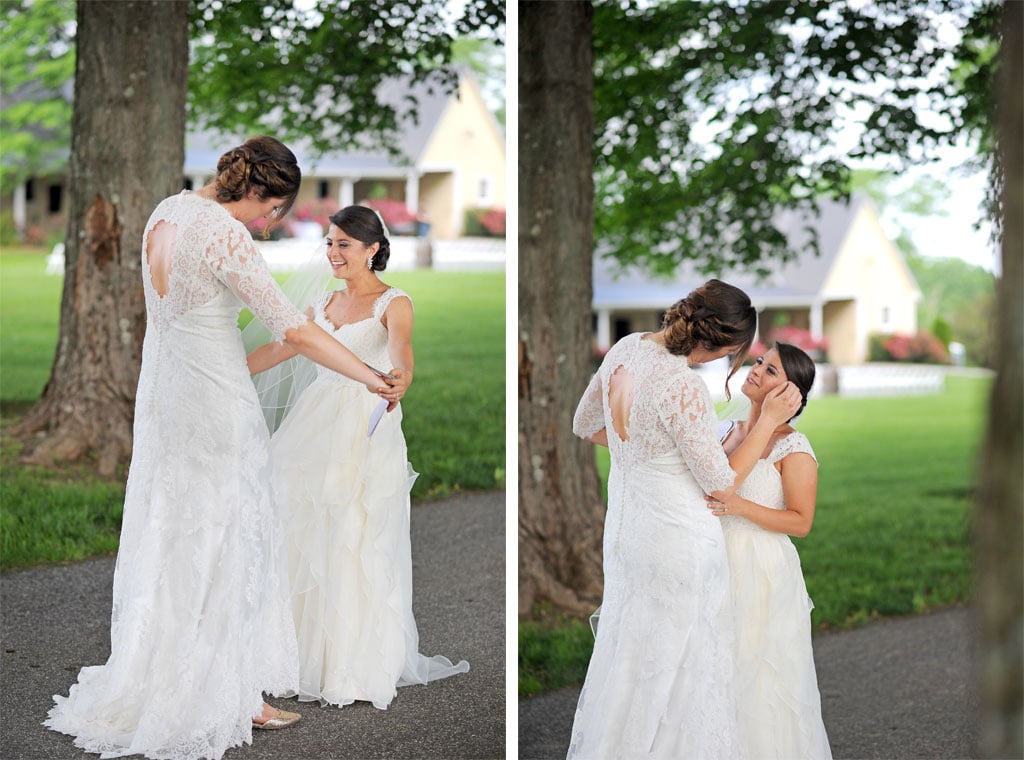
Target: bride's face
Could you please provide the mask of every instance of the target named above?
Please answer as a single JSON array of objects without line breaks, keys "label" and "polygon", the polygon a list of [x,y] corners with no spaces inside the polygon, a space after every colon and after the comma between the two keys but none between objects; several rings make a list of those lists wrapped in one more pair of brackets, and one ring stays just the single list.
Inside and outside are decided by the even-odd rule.
[{"label": "bride's face", "polygon": [[756,360],[741,388],[742,392],[753,401],[761,401],[773,389],[787,382],[788,380],[780,358],[776,349],[772,348]]},{"label": "bride's face", "polygon": [[330,224],[326,237],[326,251],[328,260],[335,278],[342,279],[348,279],[368,270],[368,261],[378,248],[376,244],[369,246],[361,241],[351,237],[334,224]]}]

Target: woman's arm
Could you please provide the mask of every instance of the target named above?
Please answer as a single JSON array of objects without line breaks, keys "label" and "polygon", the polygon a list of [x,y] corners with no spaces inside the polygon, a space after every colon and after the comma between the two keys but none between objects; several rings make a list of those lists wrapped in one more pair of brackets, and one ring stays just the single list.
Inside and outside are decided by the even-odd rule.
[{"label": "woman's arm", "polygon": [[607,446],[607,435],[604,418],[603,403],[603,385],[600,369],[591,379],[575,411],[573,421],[573,433],[578,437],[597,444]]},{"label": "woman's arm", "polygon": [[393,383],[387,397],[394,402],[399,401],[405,394],[413,378],[414,355],[412,342],[413,320],[413,308],[409,299],[404,297],[395,297],[386,308],[383,320],[388,332],[387,348],[392,367],[389,371],[396,379]]},{"label": "woman's arm", "polygon": [[743,517],[765,529],[798,537],[805,537],[810,531],[815,513],[817,482],[817,464],[811,454],[796,452],[783,458],[780,462],[785,508],[781,510],[768,508],[732,493],[720,499],[709,497],[709,507],[717,517],[726,515]]},{"label": "woman's arm", "polygon": [[292,350],[325,367],[364,384],[372,391],[382,395],[390,389],[388,381],[379,377],[364,363],[347,348],[313,322],[308,321],[303,325],[290,328],[284,333],[284,342]]},{"label": "woman's arm", "polygon": [[319,364],[364,384],[373,392],[380,393],[388,389],[389,384],[374,373],[350,351],[291,304],[269,272],[266,264],[255,247],[247,230],[240,224],[228,231],[224,241],[217,239],[208,251],[208,260],[213,274],[227,286],[270,330],[274,336],[283,337],[290,348]]},{"label": "woman's arm", "polygon": [[265,371],[295,356],[298,352],[286,343],[275,341],[263,345],[255,349],[247,355],[246,359],[250,374],[254,375]]},{"label": "woman's arm", "polygon": [[776,428],[790,418],[799,407],[801,400],[800,390],[792,383],[788,382],[769,392],[763,405],[762,412],[754,426],[749,430],[744,440],[732,453],[728,459],[730,467],[737,476],[730,487],[720,490],[713,491],[712,495],[720,500],[734,493],[756,464],[769,443]]}]

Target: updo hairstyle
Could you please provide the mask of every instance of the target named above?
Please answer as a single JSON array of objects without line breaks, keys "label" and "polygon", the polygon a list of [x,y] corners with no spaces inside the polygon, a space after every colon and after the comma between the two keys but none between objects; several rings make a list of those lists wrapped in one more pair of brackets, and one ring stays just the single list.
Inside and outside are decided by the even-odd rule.
[{"label": "updo hairstyle", "polygon": [[740,289],[716,279],[711,279],[672,306],[665,314],[662,321],[666,347],[672,354],[688,356],[697,348],[711,351],[735,345],[737,349],[732,356],[729,373],[726,379],[726,396],[731,397],[727,383],[740,367],[756,335],[757,315],[748,296]]},{"label": "updo hairstyle", "polygon": [[355,205],[343,208],[329,217],[329,222],[335,225],[351,238],[358,240],[368,246],[378,243],[380,247],[371,259],[370,269],[377,271],[385,271],[390,255],[390,243],[385,234],[383,225],[379,216],[374,210],[363,206]]},{"label": "updo hairstyle", "polygon": [[813,385],[816,369],[813,360],[802,350],[790,344],[777,342],[775,346],[787,378],[791,382],[801,391],[801,406],[788,422],[801,414],[806,406],[809,394]]},{"label": "updo hairstyle", "polygon": [[275,197],[284,199],[282,206],[269,220],[264,230],[264,237],[287,214],[295,200],[301,180],[301,172],[293,152],[277,139],[267,136],[257,136],[249,139],[242,145],[228,151],[219,158],[214,184],[217,200],[224,203],[242,200],[253,189],[261,202]]}]

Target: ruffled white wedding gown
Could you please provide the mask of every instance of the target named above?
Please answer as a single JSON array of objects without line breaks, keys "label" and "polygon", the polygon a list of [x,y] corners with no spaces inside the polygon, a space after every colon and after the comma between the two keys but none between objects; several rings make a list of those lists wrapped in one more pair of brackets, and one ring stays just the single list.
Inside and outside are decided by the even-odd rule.
[{"label": "ruffled white wedding gown", "polygon": [[[344,706],[360,699],[384,710],[396,694],[396,686],[424,683],[470,670],[465,660],[454,665],[444,656],[426,657],[418,653],[418,634],[412,608],[412,577],[410,531],[410,491],[416,476],[407,459],[400,406],[382,417],[371,438],[368,434],[369,419],[380,399],[356,382],[318,366],[317,378],[304,390],[272,439],[273,484],[278,508],[285,523],[286,556],[294,617],[299,641],[300,669],[299,699]],[[326,294],[314,305],[314,320],[369,365],[385,371],[390,367],[386,329],[380,320],[392,299],[409,296],[392,287],[375,301],[371,318],[334,328],[323,313],[330,294]]]},{"label": "ruffled white wedding gown", "polygon": [[[708,509],[702,493],[729,487],[736,479],[716,436],[714,411],[707,388],[683,357],[673,356],[663,347],[634,333],[612,347],[583,396],[574,419],[574,433],[585,438],[605,428],[612,456],[603,544],[604,593],[594,649],[577,708],[568,757],[584,760],[639,758],[738,760],[746,756],[737,721],[734,685],[734,632],[729,573],[721,526]],[[633,399],[627,431],[629,440],[619,440],[607,403],[611,377],[619,370],[633,379]]]},{"label": "ruffled white wedding gown", "polygon": [[[251,741],[251,718],[261,712],[262,693],[294,690],[298,676],[296,640],[282,579],[280,532],[269,489],[269,437],[248,371],[236,318],[244,301],[277,336],[307,320],[282,294],[256,250],[246,229],[218,204],[187,192],[164,200],[149,219],[144,236],[142,264],[147,320],[135,413],[133,447],[113,589],[110,656],[105,665],[83,668],[67,699],[59,696],[44,725],[75,737],[75,745],[108,758],[140,753],[149,758],[184,760],[221,757],[226,749]],[[161,221],[177,227],[168,293],[161,298],[154,289],[145,252],[149,233]]]},{"label": "ruffled white wedding gown", "polygon": [[[796,549],[788,535],[763,529],[745,518],[726,516],[721,518],[732,579],[733,600],[737,623],[739,720],[748,740],[750,757],[767,760],[831,760],[831,751],[823,722],[812,650],[810,616],[812,605],[807,593]],[[793,432],[775,443],[768,457],[759,461],[737,492],[746,499],[773,509],[785,509],[781,475],[774,465],[794,452],[815,456],[805,435]]]}]

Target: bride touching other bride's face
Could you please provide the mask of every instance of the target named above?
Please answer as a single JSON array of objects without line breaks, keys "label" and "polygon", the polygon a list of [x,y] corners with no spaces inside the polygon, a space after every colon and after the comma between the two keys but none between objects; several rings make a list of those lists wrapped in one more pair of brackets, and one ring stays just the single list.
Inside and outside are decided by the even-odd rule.
[{"label": "bride touching other bride's face", "polygon": [[772,391],[791,381],[800,392],[801,402],[799,409],[795,411],[794,416],[798,416],[804,409],[815,377],[815,367],[813,361],[805,352],[789,344],[778,343],[756,360],[741,388],[742,393],[749,398],[756,407],[762,404]]}]

